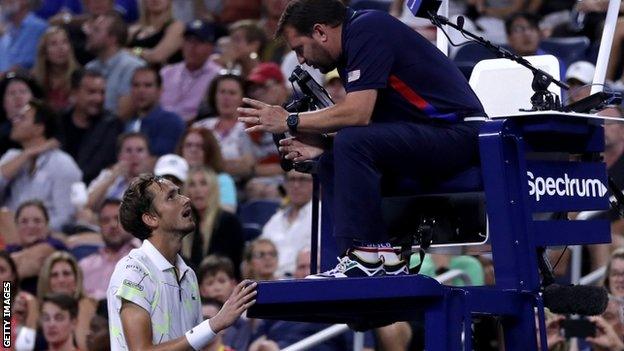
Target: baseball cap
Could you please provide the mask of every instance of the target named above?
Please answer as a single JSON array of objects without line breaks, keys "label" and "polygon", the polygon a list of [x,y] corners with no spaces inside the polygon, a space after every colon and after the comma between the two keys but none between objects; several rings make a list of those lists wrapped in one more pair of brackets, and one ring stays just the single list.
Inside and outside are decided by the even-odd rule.
[{"label": "baseball cap", "polygon": [[217,26],[213,23],[202,20],[194,20],[187,23],[184,33],[184,37],[192,36],[204,42],[216,43],[217,38],[218,30]]},{"label": "baseball cap", "polygon": [[285,80],[280,68],[276,63],[270,62],[258,64],[255,68],[253,68],[248,77],[248,81],[253,83],[263,85],[269,80],[273,80],[279,83],[284,83]]},{"label": "baseball cap", "polygon": [[594,77],[595,67],[592,63],[585,61],[577,61],[569,66],[566,72],[565,77],[566,81],[573,79],[577,80],[583,84],[588,84],[592,82]]},{"label": "baseball cap", "polygon": [[189,169],[189,165],[185,159],[178,155],[172,154],[167,154],[160,157],[157,161],[154,168],[154,174],[157,176],[164,176],[169,175],[175,177],[182,182],[186,181]]}]

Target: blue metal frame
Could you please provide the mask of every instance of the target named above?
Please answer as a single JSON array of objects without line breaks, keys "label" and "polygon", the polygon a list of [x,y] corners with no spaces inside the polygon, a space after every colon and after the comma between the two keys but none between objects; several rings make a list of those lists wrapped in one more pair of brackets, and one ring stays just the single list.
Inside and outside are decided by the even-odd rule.
[{"label": "blue metal frame", "polygon": [[[426,327],[426,350],[471,350],[471,319],[473,314],[501,315],[506,350],[537,350],[535,311],[538,310],[538,321],[544,331],[544,317],[536,249],[552,245],[593,244],[610,242],[609,222],[605,220],[578,221],[556,220],[536,220],[535,213],[592,210],[607,210],[609,203],[606,188],[606,166],[598,160],[598,153],[604,150],[604,131],[599,121],[555,115],[527,116],[487,121],[480,132],[480,148],[484,189],[489,222],[489,233],[494,262],[496,285],[491,287],[468,287],[458,288],[441,285],[432,279],[421,275],[371,278],[302,280],[262,282],[258,285],[257,303],[248,311],[251,317],[324,322],[343,322],[363,325],[411,319],[424,319]],[[321,211],[320,270],[333,267],[336,255],[328,211]],[[570,154],[584,154],[580,161],[568,161]],[[540,343],[546,350],[546,338],[542,332]],[[313,246],[318,242],[313,234]]]}]

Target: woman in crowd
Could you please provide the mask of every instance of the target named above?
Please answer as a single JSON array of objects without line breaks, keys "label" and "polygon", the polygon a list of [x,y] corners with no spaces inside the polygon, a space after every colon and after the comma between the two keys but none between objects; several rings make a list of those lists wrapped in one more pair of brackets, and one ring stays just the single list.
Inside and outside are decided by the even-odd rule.
[{"label": "woman in crowd", "polygon": [[17,243],[7,245],[7,251],[11,253],[12,259],[16,262],[18,275],[21,281],[21,287],[25,290],[32,293],[36,291],[37,276],[41,267],[47,258],[56,250],[65,250],[66,248],[62,241],[51,236],[51,230],[49,226],[49,214],[44,204],[38,200],[30,200],[19,205],[15,213],[15,223],[17,234]]},{"label": "woman in crowd", "polygon": [[210,129],[219,142],[224,160],[224,170],[236,178],[241,179],[252,175],[255,160],[252,141],[245,131],[245,125],[237,120],[238,115],[237,108],[243,105],[242,99],[245,95],[245,82],[242,77],[232,74],[225,74],[215,77],[211,83],[208,92],[207,103],[212,115],[195,123],[193,126]]},{"label": "woman in crowd", "polygon": [[39,279],[37,289],[37,296],[41,301],[48,293],[60,293],[69,295],[78,302],[77,325],[75,332],[76,342],[80,349],[86,350],[86,337],[88,333],[90,321],[95,313],[97,306],[96,302],[84,294],[83,289],[83,276],[75,258],[70,253],[58,251],[51,255],[45,262],[39,275]]},{"label": "woman in crowd", "polygon": [[182,156],[188,163],[190,168],[201,167],[207,167],[214,171],[217,175],[219,187],[220,203],[222,208],[235,213],[237,206],[237,196],[234,181],[230,175],[224,172],[224,163],[219,144],[212,132],[204,128],[188,128],[182,136],[177,151],[178,155]]},{"label": "woman in crowd", "polygon": [[70,87],[71,77],[73,73],[77,70],[79,66],[73,53],[73,49],[67,33],[63,28],[57,26],[53,26],[48,28],[42,37],[39,43],[35,65],[33,69],[33,75],[39,84],[46,92],[46,101],[55,111],[60,112],[69,106]]},{"label": "woman in crowd", "polygon": [[74,345],[74,334],[77,329],[78,305],[76,300],[71,295],[54,293],[46,295],[42,298],[41,315],[41,325],[44,337],[47,343],[49,351],[78,351],[81,350]]},{"label": "woman in crowd", "polygon": [[2,99],[2,107],[0,110],[0,155],[4,154],[8,149],[20,146],[9,139],[11,128],[10,119],[18,114],[27,103],[29,101],[34,98],[43,99],[43,92],[35,80],[28,75],[22,72],[18,73],[14,72],[9,72],[0,82],[0,96]]},{"label": "woman in crowd", "polygon": [[244,279],[261,280],[276,280],[275,274],[278,266],[278,252],[276,246],[270,239],[260,238],[251,242],[245,249],[243,256],[244,261],[242,271]]},{"label": "woman in crowd", "polygon": [[227,55],[215,56],[214,59],[226,69],[239,72],[243,77],[247,77],[251,71],[261,60],[264,48],[267,42],[267,37],[263,29],[256,21],[250,20],[243,20],[233,23],[229,28],[229,44],[232,50],[231,55]]},{"label": "woman in crowd", "polygon": [[172,15],[172,0],[141,0],[140,5],[140,9],[141,15],[138,24],[129,28],[129,47],[131,47],[134,54],[142,58],[149,63],[154,64],[162,64],[178,62],[182,60],[182,55],[180,50],[184,29],[184,24],[180,21],[175,20]]},{"label": "woman in crowd", "polygon": [[21,349],[32,349],[34,346],[30,341],[36,333],[37,321],[39,317],[39,306],[36,298],[32,295],[19,289],[19,279],[16,264],[7,251],[0,251],[0,280],[4,282],[10,282],[11,286],[10,296],[12,303],[11,333],[14,347]]},{"label": "woman in crowd", "polygon": [[615,250],[611,255],[606,267],[604,282],[605,287],[611,296],[620,299],[624,301],[624,248],[620,248]]},{"label": "woman in crowd", "polygon": [[198,219],[195,233],[184,238],[182,250],[183,256],[190,259],[194,266],[198,267],[204,257],[210,254],[219,254],[230,258],[234,264],[236,276],[240,276],[237,268],[240,267],[242,252],[244,244],[242,227],[237,217],[229,212],[222,209],[219,204],[219,193],[217,177],[214,171],[204,167],[191,169],[184,187],[185,194],[189,197]]}]

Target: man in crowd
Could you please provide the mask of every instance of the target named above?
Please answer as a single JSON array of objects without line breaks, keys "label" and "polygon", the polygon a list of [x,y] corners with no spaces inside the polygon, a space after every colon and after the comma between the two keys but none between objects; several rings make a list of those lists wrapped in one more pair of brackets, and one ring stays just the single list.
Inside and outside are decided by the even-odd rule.
[{"label": "man in crowd", "polygon": [[133,240],[133,236],[124,230],[119,223],[119,209],[121,201],[113,199],[109,199],[104,201],[99,213],[98,220],[101,235],[105,246],[101,248],[96,252],[82,259],[79,263],[79,265],[83,272],[83,278],[84,290],[87,295],[98,300],[106,299],[106,291],[115,266],[120,259],[128,254],[136,246]]},{"label": "man in crowd", "polygon": [[0,38],[0,72],[4,72],[21,68],[24,69],[30,69],[34,65],[38,45],[40,37],[45,31],[47,27],[47,23],[36,16],[31,11],[31,0],[2,0],[0,3],[2,7],[2,14],[8,22]]},{"label": "man in crowd", "polygon": [[105,108],[115,113],[123,119],[131,118],[133,112],[131,107],[130,86],[131,80],[134,70],[144,65],[144,61],[123,49],[127,40],[127,26],[118,14],[108,13],[94,20],[90,27],[87,39],[87,49],[97,57],[87,64],[85,68],[100,71],[106,79]]},{"label": "man in crowd", "polygon": [[565,78],[566,82],[570,87],[568,91],[568,99],[567,103],[572,103],[580,100],[590,95],[595,69],[595,67],[592,63],[585,61],[578,61],[570,65],[566,72]]},{"label": "man in crowd", "polygon": [[28,103],[18,115],[13,117],[11,121],[12,127],[10,138],[21,145],[22,150],[12,149],[6,152],[0,159],[0,203],[14,211],[24,201],[38,199],[43,202],[49,213],[49,225],[54,230],[60,231],[64,225],[72,221],[75,209],[70,200],[70,190],[73,183],[81,181],[82,173],[70,155],[58,149],[58,142],[51,138],[56,132],[56,116],[51,110],[40,102],[32,100]]},{"label": "man in crowd", "polygon": [[184,34],[184,40],[182,46],[184,61],[179,63],[166,66],[161,70],[163,85],[161,100],[162,107],[179,115],[187,122],[191,121],[196,118],[200,104],[205,98],[208,87],[213,78],[218,74],[221,69],[219,65],[208,59],[213,51],[213,46],[217,39],[217,28],[215,24],[199,20],[195,20],[187,24]]},{"label": "man in crowd", "polygon": [[[239,108],[240,121],[254,125],[247,130],[277,133],[291,132],[295,137],[283,140],[281,148],[288,158],[298,162],[319,157],[318,171],[325,208],[332,212],[334,231],[342,257],[336,268],[324,273],[319,277],[344,277],[407,274],[407,266],[396,254],[389,242],[382,216],[382,176],[408,177],[422,182],[450,177],[478,163],[478,131],[485,117],[483,107],[463,76],[447,57],[423,37],[389,14],[378,11],[356,11],[347,8],[339,0],[292,0],[283,14],[277,32],[297,54],[300,63],[307,63],[326,74],[337,67],[347,93],[343,102],[321,110],[291,114],[281,107],[249,99],[243,99],[252,108]],[[327,135],[336,132],[334,138]]]},{"label": "man in crowd", "polygon": [[153,155],[158,156],[174,152],[180,138],[185,128],[185,124],[181,117],[175,113],[164,110],[159,103],[161,92],[162,80],[158,71],[152,67],[145,66],[136,70],[132,78],[132,86],[131,91],[133,110],[136,111],[136,116],[127,123],[126,131],[136,132],[140,132],[146,135],[149,141],[149,146]]},{"label": "man in crowd", "polygon": [[61,143],[63,150],[70,154],[76,161],[83,173],[83,181],[88,184],[105,168],[115,163],[115,146],[117,139],[123,128],[123,124],[115,115],[104,109],[106,80],[99,71],[91,70],[80,70],[73,73],[71,84],[71,96],[74,103],[72,107],[61,116],[59,139]]}]

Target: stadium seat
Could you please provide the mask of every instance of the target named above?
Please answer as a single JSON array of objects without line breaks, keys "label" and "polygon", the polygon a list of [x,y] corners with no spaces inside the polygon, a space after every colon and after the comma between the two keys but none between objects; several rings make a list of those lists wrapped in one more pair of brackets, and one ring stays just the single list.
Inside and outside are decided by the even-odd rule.
[{"label": "stadium seat", "polygon": [[487,59],[491,59],[496,58],[496,55],[488,49],[477,43],[469,43],[460,47],[457,51],[453,59],[454,63],[458,66],[466,78],[469,79],[473,68],[475,64],[482,60]]},{"label": "stadium seat", "polygon": [[580,37],[553,38],[544,39],[540,44],[541,49],[557,57],[567,66],[574,62],[585,58],[586,52],[590,46],[590,42],[588,38],[583,36],[578,36]]},{"label": "stadium seat", "polygon": [[238,215],[243,227],[244,241],[251,241],[260,235],[263,227],[276,212],[280,205],[280,202],[269,200],[256,200],[241,205],[239,208]]}]

